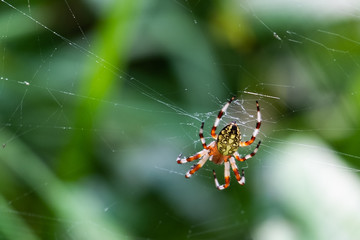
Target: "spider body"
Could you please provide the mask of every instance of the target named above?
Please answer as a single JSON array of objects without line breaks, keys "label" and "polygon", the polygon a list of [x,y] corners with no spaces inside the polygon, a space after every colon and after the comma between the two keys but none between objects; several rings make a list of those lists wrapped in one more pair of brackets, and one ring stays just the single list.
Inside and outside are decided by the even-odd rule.
[{"label": "spider body", "polygon": [[235,159],[242,162],[252,157],[256,154],[261,143],[261,141],[259,141],[255,149],[251,153],[241,157],[237,151],[239,147],[243,147],[251,145],[255,140],[261,125],[261,117],[259,103],[256,100],[257,112],[257,124],[250,140],[246,141],[241,141],[241,135],[240,130],[235,121],[227,125],[220,131],[218,135],[216,133],[216,129],[223,115],[231,103],[235,98],[233,97],[226,103],[220,111],[211,130],[211,136],[216,140],[207,145],[206,144],[203,134],[204,121],[202,124],[199,133],[200,140],[204,149],[194,155],[183,159],[181,153],[177,159],[177,163],[181,164],[199,159],[199,162],[192,167],[185,175],[186,178],[189,178],[205,164],[207,160],[209,160],[216,164],[224,164],[224,172],[225,184],[220,185],[217,179],[215,171],[213,169],[213,173],[216,187],[220,190],[227,188],[230,184],[230,165],[239,184],[245,184],[245,176],[243,168],[240,176],[240,174],[235,162]]},{"label": "spider body", "polygon": [[[210,161],[211,161],[216,164],[220,165],[223,164],[224,160],[227,157],[223,155],[218,151],[218,149],[217,145],[214,141],[213,144],[209,146],[210,147],[210,151],[209,153],[210,157]],[[213,145],[213,148],[212,146]]]},{"label": "spider body", "polygon": [[218,135],[216,142],[217,144],[217,148],[220,154],[225,156],[229,156],[231,155],[238,150],[240,141],[241,141],[240,129],[234,121],[223,128]]}]

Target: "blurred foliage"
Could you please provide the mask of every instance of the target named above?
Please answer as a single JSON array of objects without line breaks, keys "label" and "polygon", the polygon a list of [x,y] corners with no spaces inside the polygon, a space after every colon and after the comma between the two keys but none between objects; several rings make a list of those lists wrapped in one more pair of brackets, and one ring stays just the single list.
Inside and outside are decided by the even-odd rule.
[{"label": "blurred foliage", "polygon": [[[0,238],[5,239],[345,239],[358,239],[359,210],[355,200],[360,199],[358,170],[360,155],[358,146],[360,105],[359,76],[359,35],[356,3],[318,3],[290,1],[214,1],[182,0],[104,1],[33,0],[29,1],[0,1],[0,141],[3,145],[0,155]],[[220,192],[214,187],[211,171],[214,167],[221,177],[222,167],[207,163],[190,181],[182,177],[192,164],[177,165],[175,159],[180,152],[189,155],[199,150],[198,133],[201,121],[205,121],[206,139],[210,143],[209,132],[217,113],[228,97],[236,94],[245,109],[249,109],[248,120],[244,121],[245,138],[251,133],[255,121],[251,116],[255,98],[260,100],[264,120],[261,131],[262,146],[257,156],[246,164],[247,184],[243,188],[232,179],[230,188]],[[254,96],[243,91],[277,97]]]}]

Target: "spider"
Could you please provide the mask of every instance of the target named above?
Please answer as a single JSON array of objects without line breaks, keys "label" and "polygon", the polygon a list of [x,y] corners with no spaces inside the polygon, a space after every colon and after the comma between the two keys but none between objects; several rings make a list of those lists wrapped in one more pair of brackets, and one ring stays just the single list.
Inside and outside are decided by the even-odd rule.
[{"label": "spider", "polygon": [[202,122],[199,134],[200,140],[204,149],[187,158],[186,157],[182,158],[182,154],[179,155],[176,163],[181,164],[194,161],[195,160],[200,159],[198,163],[193,165],[189,171],[185,174],[185,178],[189,178],[205,164],[207,160],[209,160],[216,164],[224,164],[224,172],[225,184],[220,185],[216,176],[215,170],[213,170],[214,181],[217,189],[222,190],[230,186],[230,165],[239,184],[244,186],[245,182],[245,174],[242,168],[241,176],[235,162],[235,159],[242,162],[254,156],[257,152],[262,141],[259,141],[253,152],[242,157],[237,151],[239,147],[243,147],[251,145],[255,140],[261,125],[261,116],[258,101],[256,101],[257,113],[257,124],[250,140],[246,141],[241,141],[241,135],[240,130],[236,122],[231,122],[222,129],[218,135],[215,133],[218,125],[224,113],[235,98],[233,96],[223,107],[218,114],[211,131],[211,136],[216,140],[207,145],[206,144],[203,134],[204,121]]}]

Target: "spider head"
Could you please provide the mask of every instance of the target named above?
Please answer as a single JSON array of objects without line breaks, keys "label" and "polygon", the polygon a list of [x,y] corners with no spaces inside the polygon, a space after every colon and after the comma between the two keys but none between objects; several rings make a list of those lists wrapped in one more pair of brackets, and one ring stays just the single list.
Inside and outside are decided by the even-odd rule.
[{"label": "spider head", "polygon": [[237,126],[236,122],[232,122],[224,127],[220,132],[218,135],[217,140],[217,146],[218,150],[222,155],[227,156],[231,155],[235,152],[236,152],[239,147],[239,144],[241,140],[241,136],[239,127]]}]

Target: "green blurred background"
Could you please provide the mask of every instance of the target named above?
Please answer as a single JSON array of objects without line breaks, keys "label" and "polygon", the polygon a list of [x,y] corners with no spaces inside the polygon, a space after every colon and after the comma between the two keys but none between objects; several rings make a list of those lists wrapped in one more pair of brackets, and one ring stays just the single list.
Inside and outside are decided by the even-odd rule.
[{"label": "green blurred background", "polygon": [[[0,7],[0,142],[4,146],[0,151],[0,239],[285,239],[360,239],[360,153],[359,149],[360,81],[360,58],[359,3],[352,1],[256,1],[226,0],[220,1],[178,0],[170,1],[148,0],[133,1],[67,0],[44,1],[40,0],[2,1]],[[263,122],[259,138],[262,144],[257,155],[246,163],[237,163],[246,170],[247,184],[241,187],[232,176],[231,187],[221,192],[215,188],[212,175],[213,168],[223,183],[223,167],[209,162],[189,180],[183,177],[192,164],[177,165],[175,160],[180,152],[188,157],[201,149],[198,133],[201,122],[205,120],[205,136],[208,143],[212,140],[209,133],[218,112],[229,97],[234,95],[239,98],[230,108],[220,127],[234,119],[239,122],[245,139],[250,137],[255,123],[255,99],[260,101]],[[250,152],[255,146],[238,150],[242,155]]]}]

